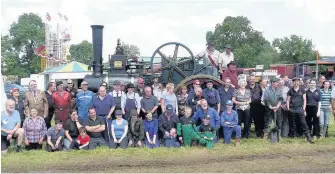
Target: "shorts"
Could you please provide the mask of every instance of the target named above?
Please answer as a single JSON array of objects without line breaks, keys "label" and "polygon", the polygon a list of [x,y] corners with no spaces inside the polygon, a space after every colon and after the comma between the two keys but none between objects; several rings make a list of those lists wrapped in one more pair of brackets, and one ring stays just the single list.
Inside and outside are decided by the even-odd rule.
[{"label": "shorts", "polygon": [[[1,151],[7,150],[10,145],[10,141],[7,140],[7,136],[1,135]],[[16,139],[18,137],[14,137],[13,135],[12,139]]]}]

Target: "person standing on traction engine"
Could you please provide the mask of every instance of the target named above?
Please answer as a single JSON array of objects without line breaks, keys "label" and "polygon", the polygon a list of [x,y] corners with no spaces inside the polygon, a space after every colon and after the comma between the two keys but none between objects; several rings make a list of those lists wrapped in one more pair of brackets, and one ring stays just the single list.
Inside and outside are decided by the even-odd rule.
[{"label": "person standing on traction engine", "polygon": [[209,41],[208,43],[207,41],[207,49],[204,51],[196,55],[197,60],[198,59],[203,58],[203,65],[207,67],[203,70],[206,71],[205,74],[211,75],[215,77],[218,77],[217,63],[220,57],[220,52],[216,50],[215,49],[214,43]]}]

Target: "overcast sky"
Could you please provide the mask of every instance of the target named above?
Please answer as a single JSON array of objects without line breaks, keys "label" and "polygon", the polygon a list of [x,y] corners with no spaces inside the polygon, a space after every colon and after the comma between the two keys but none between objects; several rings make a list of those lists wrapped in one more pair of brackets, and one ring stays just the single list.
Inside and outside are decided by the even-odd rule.
[{"label": "overcast sky", "polygon": [[[169,41],[175,41],[183,43],[196,53],[204,49],[206,43],[205,34],[208,30],[214,30],[215,25],[222,22],[226,16],[237,16],[242,15],[248,17],[251,21],[254,28],[263,32],[265,38],[272,42],[273,38],[288,36],[292,34],[300,35],[308,39],[312,39],[313,43],[322,55],[335,56],[335,0],[208,0],[204,1],[196,0],[165,0],[138,0],[134,1],[126,0],[2,0],[1,14],[2,34],[7,34],[11,23],[17,19],[19,15],[25,12],[32,12],[37,13],[45,19],[45,14],[49,12],[53,20],[58,18],[57,13],[59,12],[68,16],[68,24],[71,25],[72,37],[71,43],[78,43],[84,40],[89,40],[91,43],[92,37],[90,25],[95,24],[100,24],[105,26],[104,31],[104,43],[103,54],[105,58],[114,52],[117,38],[124,42],[136,45],[140,48],[141,56],[151,56],[155,49],[162,44]],[[172,55],[173,53],[166,52],[167,55]],[[184,51],[180,53],[187,55]]]}]

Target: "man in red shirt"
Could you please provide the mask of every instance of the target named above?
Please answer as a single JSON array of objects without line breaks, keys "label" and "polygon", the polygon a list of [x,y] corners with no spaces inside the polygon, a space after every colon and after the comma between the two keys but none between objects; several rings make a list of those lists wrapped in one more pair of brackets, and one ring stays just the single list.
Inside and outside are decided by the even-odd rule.
[{"label": "man in red shirt", "polygon": [[236,68],[236,62],[232,61],[231,62],[227,64],[228,69],[226,69],[222,75],[222,81],[223,81],[227,78],[229,78],[231,81],[231,86],[234,88],[238,88],[238,75],[239,73],[243,73],[243,71],[250,71],[255,69],[253,68],[244,68],[246,69],[240,68]]},{"label": "man in red shirt", "polygon": [[52,103],[54,104],[55,112],[55,120],[62,120],[64,123],[69,117],[69,112],[70,114],[69,106],[70,108],[71,97],[70,93],[64,90],[63,83],[62,81],[57,81],[59,82],[56,82],[57,91],[55,91],[52,95]]}]

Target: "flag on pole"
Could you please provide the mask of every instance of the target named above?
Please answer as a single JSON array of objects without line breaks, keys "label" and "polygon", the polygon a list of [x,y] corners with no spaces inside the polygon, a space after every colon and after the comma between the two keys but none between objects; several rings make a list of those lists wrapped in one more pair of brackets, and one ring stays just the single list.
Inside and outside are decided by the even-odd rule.
[{"label": "flag on pole", "polygon": [[68,19],[66,15],[64,15],[65,22],[66,21],[68,21]]},{"label": "flag on pole", "polygon": [[49,13],[47,13],[46,16],[47,20],[50,21],[51,21],[51,17]]}]

